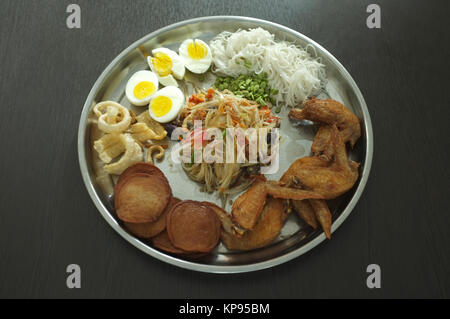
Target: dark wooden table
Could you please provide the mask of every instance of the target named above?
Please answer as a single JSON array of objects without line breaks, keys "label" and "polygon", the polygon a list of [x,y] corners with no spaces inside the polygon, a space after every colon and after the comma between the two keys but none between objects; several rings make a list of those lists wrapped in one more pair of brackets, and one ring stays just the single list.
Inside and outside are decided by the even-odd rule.
[{"label": "dark wooden table", "polygon": [[[0,179],[0,297],[78,297],[221,298],[392,297],[450,297],[449,132],[449,44],[448,1],[348,1],[197,1],[129,1],[109,0],[89,1],[10,1],[2,0],[0,6]],[[129,44],[155,30],[178,21],[207,15],[241,15],[261,18],[285,25],[314,39],[341,61],[357,82],[368,104],[374,126],[375,146],[373,167],[367,188],[354,211],[329,242],[286,264],[261,272],[236,275],[211,275],[182,270],[158,261],[133,248],[110,228],[93,205],[83,184],[77,158],[77,129],[82,107],[90,89],[104,68]],[[82,29],[72,31],[66,27],[66,6],[74,2],[82,8]],[[369,290],[366,285],[366,266],[373,263],[380,264],[382,273],[382,289]],[[69,290],[66,286],[66,267],[70,264],[80,264],[82,271],[82,289]],[[382,12],[382,29],[368,29],[366,8],[372,2],[380,4]]]}]

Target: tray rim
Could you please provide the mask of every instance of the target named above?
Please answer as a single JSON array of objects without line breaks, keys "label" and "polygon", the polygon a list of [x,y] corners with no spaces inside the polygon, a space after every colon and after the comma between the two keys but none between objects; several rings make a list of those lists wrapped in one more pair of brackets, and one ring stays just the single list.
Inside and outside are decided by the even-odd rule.
[{"label": "tray rim", "polygon": [[83,180],[91,199],[103,217],[115,231],[131,244],[143,252],[159,260],[182,268],[199,272],[223,274],[252,272],[269,268],[285,263],[309,251],[327,239],[323,233],[304,245],[285,254],[265,261],[244,265],[207,265],[179,259],[163,253],[145,244],[125,231],[111,215],[100,199],[95,190],[90,177],[85,149],[87,119],[94,96],[102,83],[114,67],[128,54],[134,50],[140,45],[159,35],[174,29],[191,24],[205,22],[211,22],[223,20],[256,23],[262,26],[267,25],[281,30],[312,44],[330,59],[352,88],[361,106],[365,125],[366,146],[365,151],[364,166],[359,183],[350,201],[338,218],[332,224],[332,234],[336,231],[351,213],[359,200],[367,183],[372,165],[374,142],[371,118],[364,98],[358,86],[347,70],[334,56],[318,43],[299,32],[282,25],[266,20],[242,16],[207,16],[181,21],[167,26],[150,33],[136,41],[120,53],[104,70],[91,89],[82,110],[78,132],[78,159]]}]

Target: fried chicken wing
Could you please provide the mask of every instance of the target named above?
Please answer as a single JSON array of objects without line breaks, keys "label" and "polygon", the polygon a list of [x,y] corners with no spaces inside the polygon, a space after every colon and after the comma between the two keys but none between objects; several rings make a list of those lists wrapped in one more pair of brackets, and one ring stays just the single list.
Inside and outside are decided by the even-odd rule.
[{"label": "fried chicken wing", "polygon": [[261,215],[261,217],[256,225],[253,229],[248,231],[241,237],[229,233],[225,231],[222,232],[221,238],[226,247],[230,250],[251,250],[264,247],[271,243],[279,234],[284,225],[287,215],[284,208],[283,201],[279,199],[268,198]]},{"label": "fried chicken wing", "polygon": [[207,205],[215,212],[220,221],[221,222],[223,231],[224,231],[230,234],[236,235],[237,237],[241,237],[245,232],[246,231],[235,224],[234,224],[231,218],[231,215],[226,212],[225,210],[213,203],[209,202],[202,202],[202,204]]},{"label": "fried chicken wing", "polygon": [[[361,135],[360,121],[349,109],[342,104],[334,100],[322,100],[313,98],[313,99],[305,101],[303,109],[292,109],[289,115],[292,118],[300,120],[308,120],[330,126],[335,124],[338,128],[342,136],[344,143],[350,142],[352,149]],[[331,128],[327,128],[326,126],[322,126],[315,138],[312,149],[313,155],[319,155],[323,154],[327,156],[333,151],[328,148],[332,145],[331,140]]]},{"label": "fried chicken wing", "polygon": [[287,199],[300,200],[313,198],[316,199],[324,198],[321,195],[314,192],[300,189],[296,188],[287,187],[281,183],[281,184],[277,182],[272,181],[266,182],[266,190],[267,194],[275,198],[283,199]]},{"label": "fried chicken wing", "polygon": [[316,217],[315,212],[313,208],[308,200],[293,200],[292,202],[292,206],[302,220],[304,221],[314,229],[318,229],[318,223]]},{"label": "fried chicken wing", "polygon": [[261,212],[265,204],[267,194],[265,181],[260,179],[256,179],[255,183],[244,193],[240,197],[236,199],[232,207],[232,213],[233,221],[241,227],[245,229],[252,229],[256,224],[260,217]]},{"label": "fried chicken wing", "polygon": [[311,147],[311,153],[315,156],[325,156],[328,160],[332,159],[333,153],[333,146],[331,141],[332,127],[328,125],[321,125],[317,133],[316,134]]},{"label": "fried chicken wing", "polygon": [[332,217],[331,213],[325,200],[317,200],[311,199],[313,200],[309,200],[309,202],[313,208],[315,215],[316,218],[319,222],[325,234],[328,239],[331,239],[331,235]]},{"label": "fried chicken wing", "polygon": [[290,185],[297,185],[303,189],[312,191],[321,195],[326,199],[333,199],[343,194],[352,188],[359,176],[358,171],[359,164],[348,159],[344,143],[337,127],[333,124],[332,141],[334,152],[334,157],[333,161],[328,161],[318,157],[308,157],[299,159],[295,161],[281,179],[281,182]]},{"label": "fried chicken wing", "polygon": [[232,208],[232,214],[233,220],[238,226],[248,230],[252,230],[259,220],[268,195],[280,199],[291,199],[300,200],[313,198],[316,199],[321,199],[325,197],[317,193],[310,191],[287,187],[273,181],[264,181],[260,179],[235,201]]}]

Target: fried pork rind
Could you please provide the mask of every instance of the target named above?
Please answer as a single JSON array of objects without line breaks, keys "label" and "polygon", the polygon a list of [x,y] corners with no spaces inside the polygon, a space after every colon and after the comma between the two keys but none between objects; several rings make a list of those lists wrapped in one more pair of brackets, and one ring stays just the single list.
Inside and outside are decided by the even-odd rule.
[{"label": "fried pork rind", "polygon": [[137,123],[133,125],[132,125],[128,131],[134,139],[143,142],[147,141],[153,138],[154,136],[154,132],[144,123]]},{"label": "fried pork rind", "polygon": [[159,145],[154,145],[149,148],[147,154],[147,162],[153,164],[153,153],[158,152],[156,156],[155,156],[157,160],[162,160],[164,157],[165,151],[163,147]]},{"label": "fried pork rind", "polygon": [[167,217],[167,230],[170,240],[175,247],[184,251],[195,253],[209,253],[218,245],[221,231],[221,225],[219,219],[210,207],[199,202],[193,201],[184,201],[174,206]]},{"label": "fried pork rind", "polygon": [[106,133],[122,133],[126,131],[129,127],[132,119],[129,110],[116,102],[110,101],[98,103],[94,108],[94,112],[98,118],[98,125],[99,129]]},{"label": "fried pork rind", "polygon": [[167,132],[162,125],[151,118],[149,113],[150,112],[146,111],[137,116],[136,118],[138,122],[133,126],[135,126],[139,124],[145,124],[149,130],[145,129],[145,133],[138,130],[143,130],[143,126],[141,125],[136,128],[138,131],[142,133],[142,134],[143,135],[138,137],[143,137],[150,136],[150,138],[148,139],[155,140],[162,140],[167,136]]},{"label": "fried pork rind", "polygon": [[169,203],[171,196],[171,190],[168,182],[166,178],[158,173],[154,174],[146,173],[133,173],[126,176],[116,184],[114,202],[117,215],[122,221],[132,223],[145,223],[157,221],[164,211]]},{"label": "fried pork rind", "polygon": [[[149,140],[162,140],[168,135],[162,126],[151,118],[147,111],[136,117],[133,112],[113,101],[107,101],[98,104],[94,107],[93,111],[98,118],[97,123],[97,128],[106,134],[94,142],[94,148],[98,153],[100,160],[108,165],[104,165],[104,171],[113,175],[119,175],[127,168],[133,164],[143,160],[143,148],[142,143]],[[114,159],[125,152],[124,156],[117,162],[110,164]],[[160,151],[156,158],[163,158],[165,150],[157,149]]]},{"label": "fried pork rind", "polygon": [[126,229],[136,236],[140,238],[146,239],[150,239],[156,236],[162,232],[166,229],[166,218],[171,209],[182,200],[172,197],[168,205],[165,209],[163,213],[158,219],[158,220],[152,223],[143,223],[139,224],[133,223],[129,223],[125,222],[124,224]]},{"label": "fried pork rind", "polygon": [[[120,137],[121,142],[125,151],[125,152],[119,161],[104,166],[104,170],[109,174],[115,175],[119,175],[123,173],[127,168],[134,164],[143,160],[143,152],[141,147],[135,141],[130,135],[126,134],[121,134]],[[119,146],[114,146],[114,152],[104,153],[100,153],[105,160],[108,160],[110,156],[119,149]],[[102,149],[101,148],[98,144],[98,148]]]},{"label": "fried pork rind", "polygon": [[275,238],[279,235],[284,225],[287,215],[284,208],[283,201],[279,199],[268,198],[261,215],[261,218],[253,229],[248,231],[241,237],[235,236],[223,230],[221,237],[223,244],[230,250],[235,250],[246,251],[261,248],[266,246],[273,242]]},{"label": "fried pork rind", "polygon": [[105,163],[110,163],[113,159],[117,157],[125,151],[126,147],[123,138],[121,134],[115,133],[106,134],[98,140],[94,142],[94,148],[98,153],[99,158]]},{"label": "fried pork rind", "polygon": [[165,132],[164,130],[165,134],[161,132],[157,133],[150,128],[146,123],[140,122],[131,126],[129,130],[128,131],[132,136],[135,139],[141,142],[145,142],[149,140],[161,140],[165,138],[167,134],[166,130]]}]

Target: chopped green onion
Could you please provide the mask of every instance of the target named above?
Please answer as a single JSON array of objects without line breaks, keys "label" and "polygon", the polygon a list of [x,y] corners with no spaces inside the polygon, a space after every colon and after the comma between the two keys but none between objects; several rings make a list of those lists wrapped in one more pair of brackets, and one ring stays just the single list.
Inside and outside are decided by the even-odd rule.
[{"label": "chopped green onion", "polygon": [[[235,94],[254,101],[261,105],[266,105],[270,101],[273,105],[277,103],[274,96],[278,94],[278,90],[270,88],[267,73],[253,74],[242,74],[237,77],[218,77],[215,84],[215,87],[222,91],[227,89],[232,91]],[[239,64],[243,64],[247,67],[251,68],[251,63],[245,59],[241,59]]]}]

